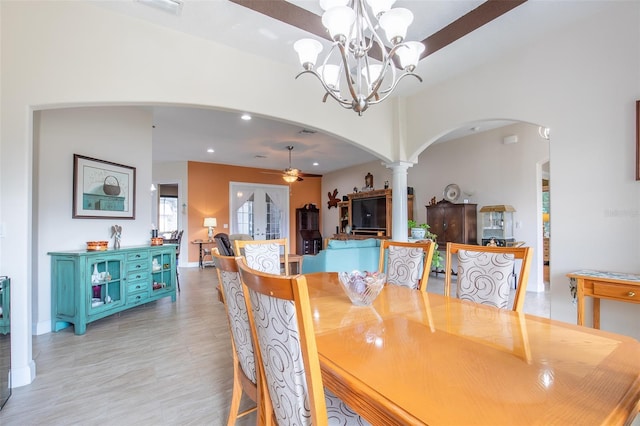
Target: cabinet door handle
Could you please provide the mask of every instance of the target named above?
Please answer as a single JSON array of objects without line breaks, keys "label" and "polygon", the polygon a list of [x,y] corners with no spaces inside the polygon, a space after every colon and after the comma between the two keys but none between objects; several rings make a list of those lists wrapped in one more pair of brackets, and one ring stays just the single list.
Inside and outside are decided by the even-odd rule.
[{"label": "cabinet door handle", "polygon": [[629,297],[635,297],[636,293],[633,291],[629,291],[628,294]]}]

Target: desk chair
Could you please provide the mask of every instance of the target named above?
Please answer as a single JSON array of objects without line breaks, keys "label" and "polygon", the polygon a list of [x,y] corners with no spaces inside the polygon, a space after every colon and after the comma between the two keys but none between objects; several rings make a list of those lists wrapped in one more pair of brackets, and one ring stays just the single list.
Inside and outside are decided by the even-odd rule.
[{"label": "desk chair", "polygon": [[433,241],[427,241],[422,243],[397,242],[389,240],[381,240],[380,249],[379,265],[378,270],[386,273],[387,277],[387,283],[404,286],[422,291],[426,291],[435,245]]},{"label": "desk chair", "polygon": [[234,240],[235,247],[234,251],[236,256],[245,256],[248,266],[259,271],[271,274],[281,275],[281,263],[284,262],[284,274],[289,275],[288,241],[285,237],[281,239],[263,240]]},{"label": "desk chair", "polygon": [[221,290],[222,297],[230,327],[234,371],[231,404],[227,425],[233,426],[238,418],[255,411],[257,406],[241,412],[238,411],[243,391],[253,402],[258,402],[256,361],[249,320],[241,282],[235,257],[231,256],[223,256],[215,252],[213,255]]},{"label": "desk chair", "polygon": [[303,425],[327,425],[331,419],[331,424],[348,425],[361,425],[368,424],[354,412],[341,400],[323,387],[306,279],[303,275],[289,276],[282,276],[263,273],[249,267],[245,258],[237,258],[238,269],[243,283],[245,298],[249,312],[249,320],[255,341],[259,380],[259,392],[265,396],[265,406],[272,411],[278,425],[298,424]]},{"label": "desk chair", "polygon": [[451,264],[452,259],[455,254],[458,260],[457,287],[456,294],[458,298],[497,307],[503,309],[508,309],[510,285],[510,279],[513,275],[516,260],[520,260],[520,270],[514,301],[511,309],[518,312],[522,312],[533,252],[527,247],[495,247],[447,243],[446,256],[446,265],[444,291],[444,296],[450,296],[450,291],[452,271]]},{"label": "desk chair", "polygon": [[218,233],[213,237],[216,243],[219,253],[224,256],[229,256],[234,257],[235,255],[229,236],[225,233]]}]

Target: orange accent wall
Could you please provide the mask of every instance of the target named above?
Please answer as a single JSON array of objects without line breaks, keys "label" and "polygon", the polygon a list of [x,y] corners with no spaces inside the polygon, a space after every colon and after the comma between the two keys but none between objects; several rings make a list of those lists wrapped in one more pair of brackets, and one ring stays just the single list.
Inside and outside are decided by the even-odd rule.
[{"label": "orange accent wall", "polygon": [[[229,209],[229,181],[280,185],[285,184],[280,174],[267,174],[263,171],[275,172],[272,170],[233,166],[221,164],[196,162],[188,162],[188,234],[191,241],[197,239],[208,240],[208,229],[202,226],[204,217],[216,217],[218,225],[214,232],[224,232],[229,233],[229,229],[224,229],[223,224],[230,224]],[[294,254],[296,246],[295,217],[295,209],[310,203],[316,204],[321,212],[321,178],[311,178],[305,177],[303,181],[296,182],[290,185],[289,215],[290,219],[290,252]],[[198,262],[198,245],[189,243],[188,262]]]}]

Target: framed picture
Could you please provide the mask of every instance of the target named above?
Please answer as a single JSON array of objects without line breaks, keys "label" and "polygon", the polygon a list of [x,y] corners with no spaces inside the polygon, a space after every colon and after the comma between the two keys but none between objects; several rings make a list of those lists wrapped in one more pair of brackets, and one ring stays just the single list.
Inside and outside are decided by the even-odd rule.
[{"label": "framed picture", "polygon": [[74,155],[73,186],[73,218],[108,218],[135,219],[135,202],[136,168],[75,154]]},{"label": "framed picture", "polygon": [[640,180],[640,99],[636,103],[636,180]]}]

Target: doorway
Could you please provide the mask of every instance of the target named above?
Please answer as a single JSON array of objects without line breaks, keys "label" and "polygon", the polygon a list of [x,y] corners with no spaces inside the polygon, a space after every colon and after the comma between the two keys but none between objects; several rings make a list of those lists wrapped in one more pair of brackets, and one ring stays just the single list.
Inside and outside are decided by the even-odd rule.
[{"label": "doorway", "polygon": [[282,185],[270,185],[247,183],[230,182],[230,234],[247,234],[257,240],[264,240],[284,238],[289,238],[289,187]]}]

